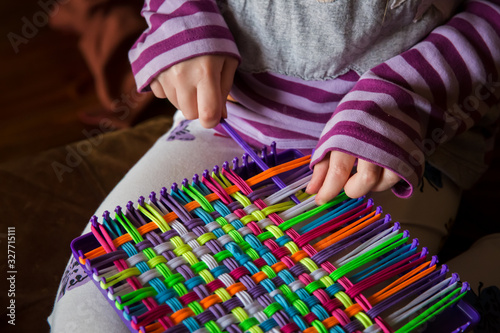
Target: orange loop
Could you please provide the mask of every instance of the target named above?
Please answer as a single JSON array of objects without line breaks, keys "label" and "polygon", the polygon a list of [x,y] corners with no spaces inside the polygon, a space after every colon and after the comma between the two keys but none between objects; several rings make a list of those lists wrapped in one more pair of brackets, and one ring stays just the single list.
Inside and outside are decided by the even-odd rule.
[{"label": "orange loop", "polygon": [[318,333],[317,329],[314,327],[310,327],[306,329],[302,332],[305,333]]},{"label": "orange loop", "polygon": [[177,311],[170,316],[170,318],[173,322],[176,325],[180,323],[184,320],[195,315],[192,309],[190,308],[184,308],[178,311]]},{"label": "orange loop", "polygon": [[323,325],[328,329],[329,329],[339,324],[339,322],[336,318],[332,316],[332,317],[327,318],[326,320],[322,321]]},{"label": "orange loop", "polygon": [[272,265],[271,268],[275,271],[273,272],[277,273],[287,268],[286,264],[282,262],[277,262],[277,263]]},{"label": "orange loop", "polygon": [[200,304],[203,308],[205,310],[209,308],[211,306],[218,303],[222,303],[222,301],[220,297],[216,294],[214,294],[207,297],[200,301],[199,302]]},{"label": "orange loop", "polygon": [[165,331],[165,327],[164,327],[158,322],[151,324],[146,326],[145,328],[145,332],[150,333],[161,333]]},{"label": "orange loop", "polygon": [[261,282],[263,280],[269,277],[264,273],[266,272],[260,271],[252,276],[253,281],[257,284]]},{"label": "orange loop", "polygon": [[233,296],[237,293],[246,290],[246,289],[245,285],[241,282],[239,282],[232,285],[227,288],[226,289],[228,293],[232,296]]},{"label": "orange loop", "polygon": [[290,256],[291,259],[296,263],[305,258],[309,256],[308,255],[304,250],[300,250]]}]

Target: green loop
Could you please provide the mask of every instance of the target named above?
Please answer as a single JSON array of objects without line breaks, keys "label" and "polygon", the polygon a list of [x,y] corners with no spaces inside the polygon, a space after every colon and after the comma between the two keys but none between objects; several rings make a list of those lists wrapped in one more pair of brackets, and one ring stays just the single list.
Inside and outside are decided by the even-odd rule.
[{"label": "green loop", "polygon": [[222,260],[229,258],[230,257],[232,257],[232,253],[228,250],[223,250],[219,252],[213,255],[213,256],[219,264]]},{"label": "green loop", "polygon": [[261,271],[265,271],[263,272],[271,279],[275,277],[276,277],[276,273],[274,271],[270,266],[266,265],[261,267]]},{"label": "green loop", "polygon": [[197,275],[201,270],[208,269],[208,265],[204,262],[199,262],[197,263],[192,265],[191,268]]},{"label": "green loop", "polygon": [[244,332],[250,329],[250,327],[254,326],[259,324],[259,323],[258,319],[254,317],[250,317],[239,324],[239,326]]},{"label": "green loop", "polygon": [[164,280],[165,284],[170,288],[176,284],[180,282],[184,282],[185,280],[183,276],[179,273],[176,273],[168,277]]},{"label": "green loop", "polygon": [[208,322],[203,325],[211,332],[209,333],[222,333],[220,329],[217,324],[213,321],[212,320]]},{"label": "green loop", "polygon": [[302,300],[298,299],[292,303],[294,307],[298,310],[301,315],[304,316],[308,314],[310,312],[308,307],[307,306]]},{"label": "green loop", "polygon": [[315,291],[321,288],[323,288],[326,286],[320,281],[314,281],[310,283],[309,283],[305,288],[307,292],[311,294]]},{"label": "green loop", "polygon": [[268,317],[269,318],[271,318],[275,313],[283,308],[280,304],[275,302],[266,307],[263,311]]},{"label": "green loop", "polygon": [[268,231],[262,233],[258,235],[257,234],[257,238],[262,242],[268,239],[270,239],[274,237],[272,233]]},{"label": "green loop", "polygon": [[196,301],[188,304],[188,307],[192,309],[196,316],[197,315],[203,313],[204,311],[203,307],[197,302]]},{"label": "green loop", "polygon": [[313,320],[315,321],[312,321],[311,325],[317,329],[319,333],[328,333],[328,331],[321,321],[317,320]]},{"label": "green loop", "polygon": [[284,293],[285,296],[292,305],[295,301],[299,299],[298,295],[295,293],[291,292],[289,293]]}]

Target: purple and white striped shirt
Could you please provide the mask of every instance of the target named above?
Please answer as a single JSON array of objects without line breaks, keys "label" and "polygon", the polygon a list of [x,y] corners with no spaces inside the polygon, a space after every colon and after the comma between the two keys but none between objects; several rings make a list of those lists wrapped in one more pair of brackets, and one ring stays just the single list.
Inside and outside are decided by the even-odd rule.
[{"label": "purple and white striped shirt", "polygon": [[[460,12],[407,50],[362,73],[351,70],[332,79],[309,80],[270,71],[253,73],[237,70],[231,95],[239,103],[228,103],[228,122],[250,143],[256,145],[268,145],[274,140],[280,149],[293,148],[311,152],[314,148],[312,166],[333,150],[342,151],[394,171],[404,180],[392,189],[399,196],[408,198],[423,176],[426,159],[464,188],[470,186],[484,170],[485,142],[492,140],[499,117],[498,106],[500,95],[500,1],[469,0],[465,2]],[[147,0],[142,13],[150,26],[130,49],[129,56],[139,91],[148,90],[148,85],[158,74],[179,62],[204,54],[225,54],[241,60],[237,45],[215,1],[163,0]]]}]

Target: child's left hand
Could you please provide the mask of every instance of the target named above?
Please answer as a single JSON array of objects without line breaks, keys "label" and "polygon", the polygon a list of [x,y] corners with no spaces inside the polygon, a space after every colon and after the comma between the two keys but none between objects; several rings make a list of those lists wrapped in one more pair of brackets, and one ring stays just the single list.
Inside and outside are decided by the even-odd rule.
[{"label": "child's left hand", "polygon": [[[371,191],[378,192],[389,189],[399,181],[400,177],[392,171],[345,153],[338,151],[332,151],[322,160],[314,166],[312,179],[307,187],[306,192],[310,194],[317,193],[315,201],[319,205],[323,204],[334,198],[340,193],[343,188],[347,196],[354,198],[360,197]],[[352,175],[352,169],[357,159],[357,172]]]}]

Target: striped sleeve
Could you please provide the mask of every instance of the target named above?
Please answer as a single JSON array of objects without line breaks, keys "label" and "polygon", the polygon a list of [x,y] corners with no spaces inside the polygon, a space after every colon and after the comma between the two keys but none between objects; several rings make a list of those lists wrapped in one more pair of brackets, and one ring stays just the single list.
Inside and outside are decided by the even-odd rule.
[{"label": "striped sleeve", "polygon": [[141,12],[147,23],[148,27],[137,40],[129,52],[129,59],[139,92],[149,90],[149,84],[158,74],[176,64],[194,57],[209,54],[226,54],[239,59],[239,54],[234,39],[225,22],[214,0],[146,0]]},{"label": "striped sleeve", "polygon": [[313,156],[312,165],[323,159],[328,152],[333,150],[342,151],[368,161],[397,173],[403,179],[392,190],[399,197],[409,197],[423,175],[426,156],[432,155],[438,146],[470,128],[484,115],[499,103],[500,93],[500,6],[499,2],[474,0],[465,2],[464,9],[445,24],[432,31],[428,37],[407,51],[377,66],[365,73],[338,105],[332,117],[325,126]]}]

